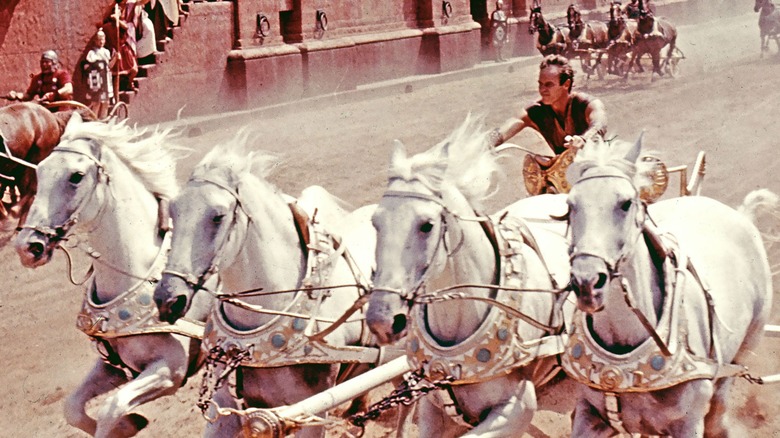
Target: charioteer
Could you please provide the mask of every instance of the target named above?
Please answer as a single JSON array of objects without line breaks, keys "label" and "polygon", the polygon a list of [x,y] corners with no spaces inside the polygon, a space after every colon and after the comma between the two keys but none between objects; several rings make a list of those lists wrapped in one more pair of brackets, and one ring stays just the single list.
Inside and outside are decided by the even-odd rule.
[{"label": "charioteer", "polygon": [[500,126],[489,133],[489,140],[493,147],[497,147],[513,137],[528,126],[540,133],[554,153],[552,157],[533,154],[527,155],[523,167],[526,188],[531,195],[543,193],[568,193],[568,184],[565,179],[565,171],[573,158],[574,152],[585,144],[585,140],[597,136],[605,137],[607,126],[607,115],[602,101],[585,93],[572,91],[574,76],[574,72],[567,58],[560,55],[549,55],[541,62],[538,79],[540,99],[526,108],[519,116],[510,118]]},{"label": "charioteer", "polygon": [[21,92],[11,91],[8,96],[8,99],[13,100],[30,101],[32,100],[49,103],[66,100],[72,100],[73,96],[73,86],[70,74],[65,70],[60,68],[58,56],[54,50],[48,50],[42,53],[40,61],[41,72],[32,76],[30,84],[26,92],[22,93]]}]

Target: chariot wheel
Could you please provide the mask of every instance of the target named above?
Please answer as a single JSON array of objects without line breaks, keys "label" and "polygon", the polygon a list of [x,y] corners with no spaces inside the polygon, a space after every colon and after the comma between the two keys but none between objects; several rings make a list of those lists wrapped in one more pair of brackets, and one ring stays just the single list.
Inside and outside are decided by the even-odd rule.
[{"label": "chariot wheel", "polygon": [[680,70],[679,64],[680,60],[684,59],[685,57],[681,50],[676,47],[675,48],[671,55],[667,60],[665,64],[665,72],[672,77],[678,77]]},{"label": "chariot wheel", "polygon": [[109,112],[107,119],[115,118],[118,120],[124,120],[128,118],[128,106],[125,102],[119,101],[112,108]]}]

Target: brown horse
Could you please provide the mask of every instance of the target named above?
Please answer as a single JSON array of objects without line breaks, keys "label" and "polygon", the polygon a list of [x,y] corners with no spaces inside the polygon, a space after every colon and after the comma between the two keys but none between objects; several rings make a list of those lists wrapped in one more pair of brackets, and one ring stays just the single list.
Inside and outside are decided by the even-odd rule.
[{"label": "brown horse", "polygon": [[[676,46],[677,30],[673,24],[664,18],[660,17],[656,17],[651,13],[643,9],[637,22],[637,28],[634,34],[634,43],[631,60],[628,68],[624,74],[626,78],[631,67],[639,57],[646,53],[651,55],[653,67],[653,72],[663,77],[663,70],[661,64],[661,52],[663,48],[668,46],[664,62],[664,67],[670,63]],[[641,72],[641,66],[638,66]]]},{"label": "brown horse", "polygon": [[[74,111],[83,111],[70,109],[54,113],[37,102],[16,103],[0,108],[0,152],[9,153],[14,157],[34,166],[45,158],[58,143],[67,121]],[[0,157],[0,174],[6,177],[0,187],[0,194],[4,193],[6,188],[10,188],[13,203],[17,189],[20,197],[19,225],[23,224],[37,188],[37,181],[34,167],[24,165],[4,157]],[[4,219],[9,213],[0,201],[0,219]]]},{"label": "brown horse", "polygon": [[609,41],[608,28],[605,23],[598,21],[589,21],[585,22],[582,20],[581,13],[573,3],[567,8],[567,18],[568,26],[570,31],[569,35],[573,48],[576,50],[580,49],[585,50],[592,48],[597,49],[602,48],[606,48]]},{"label": "brown horse", "polygon": [[769,38],[774,39],[778,47],[780,53],[780,10],[777,10],[771,0],[755,0],[754,12],[760,12],[759,19],[759,25],[761,40],[761,56],[763,57],[765,51],[769,51]]},{"label": "brown horse", "polygon": [[623,14],[620,2],[615,1],[610,4],[610,20],[607,25],[608,39],[607,51],[608,61],[608,72],[613,74],[622,75],[626,72],[629,60],[628,54],[632,50],[634,42],[634,35],[636,32],[637,24],[635,20],[628,20]]},{"label": "brown horse", "polygon": [[609,42],[607,24],[597,21],[583,21],[581,14],[576,5],[572,4],[567,8],[567,20],[572,48],[573,53],[580,57],[583,71],[589,76],[595,71],[595,67],[599,65],[600,56],[595,65],[592,65],[592,50],[599,50],[606,49]]},{"label": "brown horse", "polygon": [[529,17],[529,35],[538,32],[536,46],[542,55],[559,54],[566,56],[570,54],[571,48],[571,41],[569,37],[569,28],[559,28],[546,21],[543,16],[541,10],[541,6],[535,1]]}]

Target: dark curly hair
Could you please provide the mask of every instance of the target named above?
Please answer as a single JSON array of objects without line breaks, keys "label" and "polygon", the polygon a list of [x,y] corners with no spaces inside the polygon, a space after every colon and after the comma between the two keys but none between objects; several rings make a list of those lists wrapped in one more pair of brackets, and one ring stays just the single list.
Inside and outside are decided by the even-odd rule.
[{"label": "dark curly hair", "polygon": [[559,77],[559,85],[563,85],[567,80],[571,80],[569,90],[570,92],[574,82],[574,71],[567,58],[561,55],[547,55],[540,64],[540,70],[543,70],[548,67],[554,66],[558,67],[560,72]]}]

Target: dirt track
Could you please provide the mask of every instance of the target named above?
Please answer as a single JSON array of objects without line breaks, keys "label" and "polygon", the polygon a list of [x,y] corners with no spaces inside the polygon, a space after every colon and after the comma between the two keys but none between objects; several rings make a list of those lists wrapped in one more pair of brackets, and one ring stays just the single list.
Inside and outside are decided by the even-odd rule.
[{"label": "dirt track", "polygon": [[[780,97],[779,77],[780,57],[773,46],[771,57],[759,59],[757,17],[743,4],[744,14],[694,26],[680,26],[679,45],[687,57],[681,64],[681,77],[650,82],[646,75],[624,82],[614,77],[585,84],[579,76],[575,87],[603,98],[609,114],[610,133],[632,140],[645,128],[647,147],[658,151],[669,165],[691,164],[700,149],[707,152],[708,165],[703,194],[736,206],[750,190],[764,186],[780,193],[780,158],[776,153],[780,129],[775,113]],[[384,188],[385,172],[393,139],[400,138],[411,152],[424,150],[443,138],[462,121],[468,111],[485,114],[487,126],[494,126],[535,98],[536,66],[530,66],[511,72],[430,86],[409,93],[340,105],[327,109],[254,121],[264,148],[281,154],[287,159],[271,179],[287,192],[294,195],[307,185],[318,183],[356,206],[377,201]],[[7,287],[0,294],[0,336],[3,340],[0,406],[0,436],[64,437],[84,436],[65,424],[62,414],[63,398],[88,371],[96,356],[85,336],[73,327],[82,292],[67,282],[61,253],[51,265],[33,271],[22,268],[8,243],[1,250]],[[140,437],[199,436],[204,422],[194,406],[200,377],[195,377],[180,393],[142,408],[152,422]],[[777,387],[757,387],[739,381],[732,395],[740,406],[740,416],[757,438],[780,436],[780,407]],[[571,392],[565,397],[544,397],[547,410],[537,414],[528,437],[566,436],[570,424]],[[179,169],[183,180],[192,166],[214,143],[233,135],[236,126],[229,126],[184,140],[196,151]],[[780,339],[767,339],[749,365],[758,375],[780,371]],[[519,155],[506,161],[507,181],[490,206],[497,208],[519,197]],[[542,151],[538,138],[531,132],[524,132],[513,141]],[[381,424],[369,430],[369,437],[385,436],[390,430]],[[770,259],[780,271],[780,245],[770,249]],[[780,323],[780,311],[775,309],[773,323]]]}]

